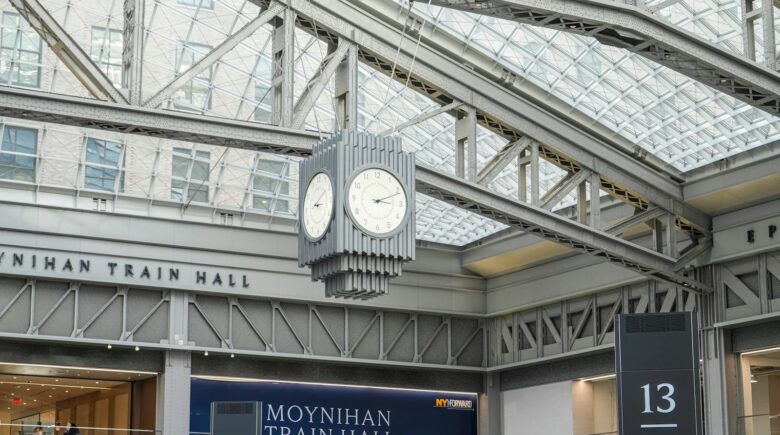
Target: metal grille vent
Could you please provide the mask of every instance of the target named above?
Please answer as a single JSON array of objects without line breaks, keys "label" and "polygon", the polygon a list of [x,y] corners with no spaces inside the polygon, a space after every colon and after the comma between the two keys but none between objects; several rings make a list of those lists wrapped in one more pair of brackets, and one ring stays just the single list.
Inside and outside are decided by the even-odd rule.
[{"label": "metal grille vent", "polygon": [[681,331],[685,330],[685,314],[660,314],[658,315],[649,315],[638,317],[630,317],[626,318],[626,329],[627,333],[649,333],[660,332]]},{"label": "metal grille vent", "polygon": [[221,403],[217,405],[217,414],[230,414],[234,415],[239,414],[254,414],[254,408],[253,403]]}]

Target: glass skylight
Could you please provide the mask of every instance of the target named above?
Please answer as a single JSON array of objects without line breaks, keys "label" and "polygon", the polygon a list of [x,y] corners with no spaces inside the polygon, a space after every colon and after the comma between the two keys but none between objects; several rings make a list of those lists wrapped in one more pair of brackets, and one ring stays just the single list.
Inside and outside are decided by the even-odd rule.
[{"label": "glass skylight", "polygon": [[[603,45],[594,39],[549,29],[428,5],[424,2],[416,2],[412,9],[438,28],[462,40],[536,85],[560,98],[679,170],[685,172],[718,160],[780,139],[780,119],[728,96],[696,81],[626,50]],[[725,50],[741,52],[742,42],[739,3],[735,1],[683,0],[655,12],[659,16],[721,46]],[[406,9],[408,0],[396,0]],[[649,7],[666,2],[652,1]]]}]

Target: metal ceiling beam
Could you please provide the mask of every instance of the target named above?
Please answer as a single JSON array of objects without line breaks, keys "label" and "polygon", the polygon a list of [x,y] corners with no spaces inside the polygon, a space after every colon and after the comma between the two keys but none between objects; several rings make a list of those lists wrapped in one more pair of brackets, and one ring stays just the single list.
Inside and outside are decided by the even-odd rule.
[{"label": "metal ceiling beam", "polygon": [[[282,0],[298,12],[297,24],[325,41],[336,41],[340,38],[352,39],[360,48],[360,59],[365,63],[393,77],[443,105],[457,100],[476,108],[478,123],[512,141],[528,136],[542,144],[540,151],[541,156],[568,171],[575,171],[583,167],[599,174],[603,190],[642,209],[654,204],[682,218],[683,225],[707,232],[711,226],[710,217],[683,203],[680,185],[657,168],[651,168],[625,152],[626,147],[593,129],[593,121],[586,125],[557,110],[547,109],[544,101],[528,96],[524,89],[532,86],[526,82],[519,86],[507,81],[504,70],[495,71],[495,61],[466,47],[462,43],[431,27],[409,26],[403,42],[399,41],[404,24],[396,20],[398,5],[393,2],[356,0]],[[577,112],[568,105],[568,112]]]},{"label": "metal ceiling beam", "polygon": [[142,94],[142,88],[144,41],[145,37],[144,32],[145,4],[145,0],[124,0],[123,9],[123,38],[122,67],[122,78],[123,82],[122,86],[128,90],[128,99],[131,104],[137,105],[141,104]]},{"label": "metal ceiling beam", "polygon": [[[312,145],[320,138],[317,133],[247,122],[229,120],[186,113],[119,104],[0,86],[0,115],[39,122],[53,123],[139,135],[255,150],[297,156],[309,156]],[[540,208],[507,198],[480,185],[439,173],[425,166],[417,165],[417,190],[465,209],[524,230],[530,233],[597,256],[603,257],[649,276],[691,287],[704,288],[698,284],[671,272],[676,260]]]},{"label": "metal ceiling beam", "polygon": [[250,122],[232,120],[167,110],[154,109],[16,88],[0,86],[0,116],[4,116],[40,122],[61,124],[124,133],[246,149],[296,156],[309,156],[312,145],[321,137],[317,133]]},{"label": "metal ceiling beam", "polygon": [[127,103],[126,98],[115,88],[113,84],[103,72],[42,5],[38,0],[10,0],[11,4],[24,18],[56,55],[94,97],[115,102]]},{"label": "metal ceiling beam", "polygon": [[538,207],[510,199],[475,183],[471,183],[464,180],[440,173],[434,169],[418,164],[416,169],[417,191],[467,210],[579,251],[603,258],[647,276],[692,290],[703,291],[710,291],[709,286],[675,272],[676,259],[617,237]]},{"label": "metal ceiling beam", "polygon": [[652,60],[776,116],[780,116],[780,74],[743,57],[727,52],[708,42],[644,10],[623,1],[602,0],[432,0],[433,4],[465,11],[578,34],[595,38],[603,44],[627,49]]},{"label": "metal ceiling beam", "polygon": [[175,92],[199,74],[211,66],[262,27],[278,15],[284,11],[285,7],[281,3],[272,2],[269,8],[262,12],[256,17],[226,39],[202,58],[187,69],[145,102],[144,106],[153,108],[158,107],[166,100],[172,96]]}]

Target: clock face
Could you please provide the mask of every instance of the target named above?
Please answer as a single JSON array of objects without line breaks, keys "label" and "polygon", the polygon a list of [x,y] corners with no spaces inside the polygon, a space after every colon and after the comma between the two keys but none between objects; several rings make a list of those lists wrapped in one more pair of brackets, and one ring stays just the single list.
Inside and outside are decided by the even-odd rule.
[{"label": "clock face", "polygon": [[386,170],[377,168],[369,168],[358,173],[352,180],[348,188],[347,204],[353,220],[363,231],[381,236],[391,233],[402,225],[408,209],[406,192],[400,181],[392,174]]},{"label": "clock face", "polygon": [[307,235],[313,239],[317,239],[323,236],[327,229],[333,215],[333,189],[330,176],[323,172],[319,172],[313,177],[309,183],[304,196],[303,207],[303,227]]}]

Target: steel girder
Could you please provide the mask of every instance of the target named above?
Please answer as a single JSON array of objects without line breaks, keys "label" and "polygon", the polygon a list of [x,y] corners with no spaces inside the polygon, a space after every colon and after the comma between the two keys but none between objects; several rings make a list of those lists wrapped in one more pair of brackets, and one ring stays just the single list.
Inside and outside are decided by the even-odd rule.
[{"label": "steel girder", "polygon": [[[520,87],[507,85],[491,71],[476,71],[445,52],[443,47],[452,46],[452,41],[444,41],[445,35],[433,30],[423,35],[415,35],[415,30],[407,31],[407,37],[399,52],[398,45],[402,24],[373,10],[362,0],[339,1],[315,0],[285,0],[297,13],[297,25],[329,43],[336,44],[340,37],[357,43],[361,61],[403,83],[443,105],[459,101],[477,109],[477,122],[512,142],[527,136],[540,143],[540,156],[565,170],[575,172],[584,167],[600,175],[601,189],[643,210],[654,204],[678,217],[677,223],[682,230],[702,234],[711,228],[710,218],[705,214],[683,203],[679,184],[656,169],[649,167],[621,150],[621,145],[560,113],[543,109],[543,104],[524,95]],[[249,0],[262,6],[263,0]],[[463,51],[463,45],[458,42],[457,47]],[[488,60],[487,64],[494,65],[494,60]]]},{"label": "steel girder", "polygon": [[181,112],[148,108],[8,87],[2,86],[0,90],[0,115],[40,122],[52,123],[193,142],[229,147],[234,147],[294,156],[305,156],[310,154],[311,147],[320,137],[316,133],[249,122],[210,117]]},{"label": "steel girder", "polygon": [[467,316],[283,301],[248,297],[98,284],[0,276],[0,338],[79,344],[93,344],[165,350],[181,350],[277,358],[391,366],[424,367],[469,372],[481,372],[487,364],[487,339],[484,318]]},{"label": "steel girder", "polygon": [[477,184],[439,173],[433,169],[417,164],[417,191],[532,234],[585,253],[603,258],[644,275],[666,282],[681,286],[689,290],[710,291],[709,286],[674,271],[676,259],[636,244],[535,206],[510,199]]},{"label": "steel girder", "polygon": [[593,0],[433,0],[431,4],[574,33],[595,38],[604,44],[624,48],[641,55],[776,116],[780,115],[780,74],[745,58],[724,51],[712,44],[641,9],[622,1]]}]

